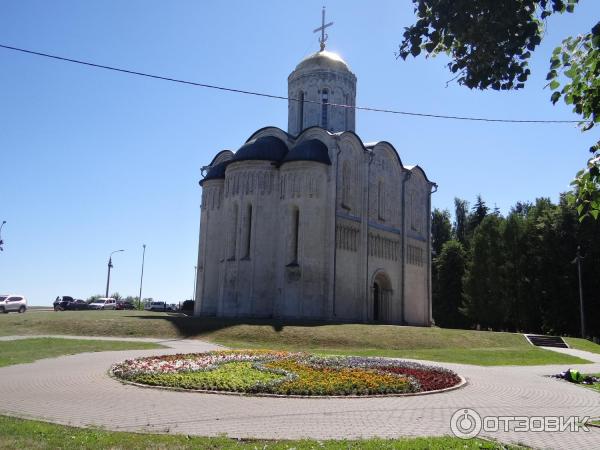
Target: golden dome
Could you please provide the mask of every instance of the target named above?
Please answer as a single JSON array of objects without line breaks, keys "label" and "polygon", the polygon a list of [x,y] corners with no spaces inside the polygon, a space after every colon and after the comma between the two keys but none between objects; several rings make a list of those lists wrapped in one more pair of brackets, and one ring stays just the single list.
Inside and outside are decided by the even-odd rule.
[{"label": "golden dome", "polygon": [[297,65],[295,70],[318,68],[345,70],[350,71],[348,64],[343,60],[339,54],[330,51],[322,50],[306,57]]}]

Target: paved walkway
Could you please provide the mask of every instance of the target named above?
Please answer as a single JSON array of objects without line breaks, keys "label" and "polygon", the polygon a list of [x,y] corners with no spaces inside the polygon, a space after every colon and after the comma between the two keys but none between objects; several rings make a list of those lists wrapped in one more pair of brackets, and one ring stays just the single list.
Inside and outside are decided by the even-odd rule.
[{"label": "paved walkway", "polygon": [[[308,438],[319,439],[447,435],[451,433],[449,425],[452,414],[460,408],[472,408],[482,416],[600,416],[600,395],[590,390],[544,376],[565,370],[566,366],[489,367],[433,363],[453,369],[466,378],[469,384],[465,387],[451,392],[423,396],[351,399],[302,399],[253,397],[177,392],[124,385],[108,376],[107,371],[111,364],[133,357],[168,353],[206,351],[218,346],[198,340],[169,340],[143,339],[165,345],[169,349],[88,353],[42,360],[32,363],[0,368],[0,414],[39,419],[73,426],[98,426],[113,430],[126,431],[172,433],[212,436],[225,434],[232,437],[281,439]],[[498,432],[485,435],[504,442],[521,443],[538,448],[600,449],[600,429],[591,428],[589,432]],[[586,372],[600,372],[600,355],[572,350],[567,351],[595,362],[575,367]]]}]

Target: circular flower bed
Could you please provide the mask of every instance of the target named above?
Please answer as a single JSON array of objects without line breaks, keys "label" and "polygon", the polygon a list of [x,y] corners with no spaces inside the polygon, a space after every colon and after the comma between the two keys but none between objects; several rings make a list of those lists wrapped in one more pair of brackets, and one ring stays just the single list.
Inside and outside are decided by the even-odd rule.
[{"label": "circular flower bed", "polygon": [[113,375],[125,381],[146,385],[195,390],[237,392],[261,394],[316,396],[380,395],[418,393],[450,388],[459,384],[462,380],[455,372],[439,367],[432,367],[410,362],[381,358],[332,356],[328,357],[309,354],[262,350],[242,350],[238,351],[216,351],[204,353],[168,355],[131,359],[115,365],[110,369]]}]

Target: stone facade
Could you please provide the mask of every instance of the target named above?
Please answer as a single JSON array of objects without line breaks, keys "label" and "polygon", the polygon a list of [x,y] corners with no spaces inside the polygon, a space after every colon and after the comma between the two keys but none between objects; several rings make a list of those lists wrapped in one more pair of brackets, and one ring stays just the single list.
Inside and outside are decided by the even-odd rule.
[{"label": "stone facade", "polygon": [[304,59],[289,76],[289,112],[288,133],[273,126],[256,131],[237,152],[222,151],[214,158],[201,182],[202,199],[195,314],[231,317],[268,317],[344,321],[400,323],[429,326],[431,322],[431,276],[430,199],[433,186],[419,166],[404,166],[393,146],[385,141],[366,145],[355,133],[355,110],[336,105],[355,105],[356,77],[338,55],[323,51]]}]

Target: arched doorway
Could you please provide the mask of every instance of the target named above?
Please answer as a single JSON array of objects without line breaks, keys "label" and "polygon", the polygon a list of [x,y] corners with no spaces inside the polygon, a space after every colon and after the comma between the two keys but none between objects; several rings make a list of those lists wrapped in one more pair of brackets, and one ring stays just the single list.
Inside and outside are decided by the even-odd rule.
[{"label": "arched doorway", "polygon": [[392,311],[391,306],[392,294],[391,283],[389,278],[385,272],[381,271],[377,271],[374,275],[372,285],[372,300],[371,317],[374,322],[383,322],[392,320]]},{"label": "arched doorway", "polygon": [[375,321],[379,321],[380,319],[379,315],[380,317],[381,290],[377,281],[375,281],[373,287],[373,320]]}]

